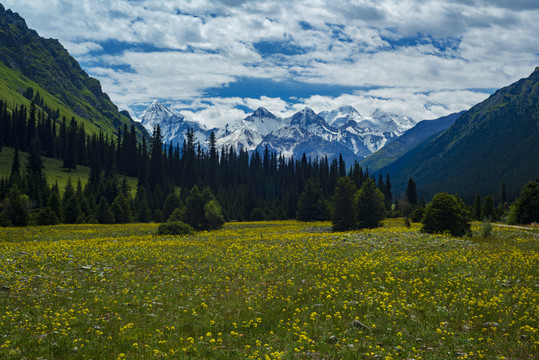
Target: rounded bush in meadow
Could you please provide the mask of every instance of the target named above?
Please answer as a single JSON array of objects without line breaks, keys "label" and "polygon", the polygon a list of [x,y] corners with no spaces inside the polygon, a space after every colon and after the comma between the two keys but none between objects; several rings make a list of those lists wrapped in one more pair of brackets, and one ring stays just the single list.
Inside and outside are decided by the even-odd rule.
[{"label": "rounded bush in meadow", "polygon": [[461,199],[456,196],[450,195],[446,193],[438,193],[433,198],[424,211],[424,215],[421,221],[423,225],[421,231],[427,233],[441,233],[448,232],[454,236],[462,236],[469,232],[471,227],[471,213]]},{"label": "rounded bush in meadow", "polygon": [[158,226],[157,235],[189,235],[194,233],[194,229],[189,225],[183,222],[179,221],[175,221],[171,222],[163,223]]}]

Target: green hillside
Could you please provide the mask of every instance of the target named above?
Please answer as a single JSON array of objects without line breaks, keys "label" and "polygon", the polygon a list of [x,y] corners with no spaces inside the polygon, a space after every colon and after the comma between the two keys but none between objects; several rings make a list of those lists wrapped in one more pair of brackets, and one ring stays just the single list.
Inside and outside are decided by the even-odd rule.
[{"label": "green hillside", "polygon": [[393,141],[359,162],[363,168],[367,168],[371,171],[374,172],[386,167],[395,162],[403,156],[409,151],[413,149],[427,140],[432,138],[451,126],[459,116],[465,112],[451,114],[434,120],[425,120],[420,122],[415,126]]},{"label": "green hillside", "polygon": [[[35,31],[28,28],[23,18],[0,5],[0,97],[11,104],[29,104],[29,100],[22,96],[23,91],[30,87],[44,97],[44,103],[53,110],[60,109],[61,115],[69,118],[73,116],[85,125],[87,133],[94,133],[101,130],[105,133],[114,134],[119,127],[125,124],[129,126],[134,122],[127,116],[119,112],[108,96],[102,90],[99,81],[88,76],[76,61],[57,40],[41,38]],[[147,134],[139,123],[135,123],[139,134]]]},{"label": "green hillside", "polygon": [[[475,106],[463,115],[448,129],[417,152],[413,159],[407,158],[405,166],[391,174],[395,188],[403,189],[407,180],[410,175],[416,180],[419,192],[426,196],[442,191],[457,193],[470,202],[475,194],[498,194],[502,180],[506,181],[508,197],[514,198],[526,182],[539,176],[539,66],[529,77],[499,90],[483,102]],[[391,166],[399,168],[398,161]]]}]

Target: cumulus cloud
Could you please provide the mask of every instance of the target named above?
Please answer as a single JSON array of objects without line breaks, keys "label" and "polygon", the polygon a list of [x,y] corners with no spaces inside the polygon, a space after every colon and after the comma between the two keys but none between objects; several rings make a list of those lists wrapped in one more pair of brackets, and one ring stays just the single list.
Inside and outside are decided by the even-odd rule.
[{"label": "cumulus cloud", "polygon": [[[4,0],[4,5],[26,18],[28,24],[43,36],[57,38],[83,65],[86,71],[100,80],[104,89],[119,106],[135,111],[156,98],[168,100],[187,116],[211,126],[244,117],[247,110],[263,106],[282,117],[306,105],[318,111],[349,104],[368,114],[377,108],[413,116],[418,119],[432,118],[467,108],[487,97],[487,92],[474,90],[499,88],[529,74],[539,61],[536,35],[539,31],[539,4],[532,0],[473,0],[398,1],[394,0],[294,0],[285,2],[276,0],[137,0],[58,0],[51,2],[32,0]],[[241,78],[262,79],[278,82],[292,80],[312,85],[312,93],[300,99],[225,95],[221,98],[207,95],[209,89],[226,88]],[[318,85],[345,86],[349,90],[323,97],[316,92]],[[114,52],[110,48],[110,43],[121,44]]]}]

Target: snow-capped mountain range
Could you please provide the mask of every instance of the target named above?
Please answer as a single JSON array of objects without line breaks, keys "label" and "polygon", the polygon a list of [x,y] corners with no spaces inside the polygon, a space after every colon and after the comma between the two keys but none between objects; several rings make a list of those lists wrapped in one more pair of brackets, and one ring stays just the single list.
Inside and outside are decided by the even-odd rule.
[{"label": "snow-capped mountain range", "polygon": [[307,107],[288,118],[279,118],[264,108],[259,108],[252,114],[241,120],[232,122],[224,128],[208,129],[198,122],[186,120],[181,114],[174,113],[155,100],[140,116],[141,124],[151,133],[156,125],[160,124],[164,142],[182,145],[187,128],[193,128],[197,139],[204,148],[212,131],[216,134],[218,148],[228,146],[249,151],[257,150],[262,151],[267,147],[271,150],[287,156],[301,157],[303,153],[311,157],[327,156],[331,158],[342,154],[346,161],[359,160],[378,150],[386,144],[393,141],[407,130],[415,126],[417,122],[411,118],[377,110],[369,116],[362,116],[353,106],[345,106],[332,111],[324,111],[317,114],[311,109]]}]

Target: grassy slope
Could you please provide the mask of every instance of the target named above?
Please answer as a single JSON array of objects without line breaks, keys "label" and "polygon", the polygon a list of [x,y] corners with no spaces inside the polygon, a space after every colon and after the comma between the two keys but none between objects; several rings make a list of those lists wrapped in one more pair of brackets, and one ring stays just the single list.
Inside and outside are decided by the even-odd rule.
[{"label": "grassy slope", "polygon": [[[10,69],[0,61],[0,98],[8,103],[8,109],[11,110],[14,105],[25,104],[28,108],[31,102],[20,93],[27,88],[32,87],[34,91],[38,91],[43,98],[45,103],[52,109],[60,109],[60,120],[64,115],[68,120],[74,117],[80,123],[84,124],[86,132],[90,134],[98,133],[100,128],[89,121],[77,115],[51,94],[46,91],[37,84],[19,73]],[[114,128],[108,129],[112,133],[114,133]]]},{"label": "grassy slope", "polygon": [[[88,167],[78,165],[76,170],[69,172],[62,168],[63,163],[62,160],[47,157],[43,157],[46,177],[49,184],[53,184],[57,182],[62,192],[62,190],[68,182],[69,177],[75,186],[79,178],[83,186],[87,183],[88,177],[90,170]],[[0,176],[9,176],[14,152],[12,148],[3,147],[0,153]],[[27,153],[23,152],[19,152],[22,170],[26,164],[27,157]],[[136,189],[138,179],[128,177],[128,182],[132,190]]]}]

